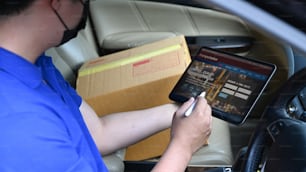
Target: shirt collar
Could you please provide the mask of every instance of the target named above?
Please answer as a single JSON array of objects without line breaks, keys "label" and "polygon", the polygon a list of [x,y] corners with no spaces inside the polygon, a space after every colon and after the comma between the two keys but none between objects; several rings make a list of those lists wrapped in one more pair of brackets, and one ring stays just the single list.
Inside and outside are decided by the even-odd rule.
[{"label": "shirt collar", "polygon": [[[43,78],[42,77],[42,73],[40,69],[40,66],[36,64],[33,64],[26,60],[22,57],[14,53],[0,47],[0,70],[3,70],[16,78],[24,83],[30,87],[34,88],[39,86],[42,82]],[[46,57],[43,55],[38,58],[40,59]]]}]

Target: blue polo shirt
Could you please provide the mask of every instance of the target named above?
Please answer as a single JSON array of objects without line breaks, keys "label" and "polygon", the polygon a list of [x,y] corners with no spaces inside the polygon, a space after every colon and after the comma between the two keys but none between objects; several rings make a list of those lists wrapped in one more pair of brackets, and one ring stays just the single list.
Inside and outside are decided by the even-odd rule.
[{"label": "blue polo shirt", "polygon": [[67,171],[102,172],[107,171],[97,148],[85,124],[79,109],[82,99],[69,85],[54,66],[50,57],[41,55],[35,64],[30,63],[19,56],[0,47],[0,151],[0,172],[18,172],[22,171],[29,172],[60,172]]}]

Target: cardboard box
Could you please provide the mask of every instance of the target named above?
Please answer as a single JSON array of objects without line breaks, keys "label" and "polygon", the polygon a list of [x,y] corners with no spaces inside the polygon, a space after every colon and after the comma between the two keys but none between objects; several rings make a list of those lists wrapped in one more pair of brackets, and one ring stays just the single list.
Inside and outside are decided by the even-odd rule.
[{"label": "cardboard box", "polygon": [[[159,105],[171,102],[168,97],[170,92],[188,65],[191,61],[190,55],[185,40],[183,36],[179,36],[171,38],[131,49],[112,54],[87,62],[80,68],[77,83],[77,91],[94,109],[100,116],[112,113],[126,111],[142,109]],[[125,160],[142,160],[160,156],[166,148],[169,141],[169,129],[168,129],[127,148]]]}]

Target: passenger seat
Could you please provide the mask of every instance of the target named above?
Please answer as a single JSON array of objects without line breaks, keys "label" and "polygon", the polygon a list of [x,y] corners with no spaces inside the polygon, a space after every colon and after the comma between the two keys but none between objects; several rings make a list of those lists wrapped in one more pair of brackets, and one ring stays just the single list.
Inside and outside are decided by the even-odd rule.
[{"label": "passenger seat", "polygon": [[[240,19],[231,15],[209,9],[201,9],[193,7],[143,0],[96,0],[91,1],[90,10],[91,16],[97,39],[97,44],[99,47],[105,54],[119,50],[135,47],[167,38],[173,37],[179,35],[184,35],[190,38],[202,38],[231,36],[238,37],[249,37],[250,33],[248,29]],[[201,43],[202,44],[206,42],[205,38]]]},{"label": "passenger seat", "polygon": [[[86,61],[92,59],[99,57],[98,50],[100,48],[95,46],[100,44],[95,43],[93,35],[90,24],[89,23],[85,30],[79,33],[78,37],[63,45],[59,47],[49,49],[45,54],[52,56],[54,63],[60,71],[64,76],[71,84],[74,88],[76,85],[76,81],[78,68]],[[192,158],[190,165],[213,165],[217,166],[222,165],[231,165],[232,161],[231,143],[230,138],[229,127],[227,123],[218,119],[214,118],[213,123],[213,127],[211,136],[209,140],[209,145],[201,148]],[[125,150],[123,149],[111,155],[104,157],[104,161],[111,172],[124,172],[124,165],[123,163],[125,154]],[[159,32],[153,32],[156,34],[156,38],[160,39],[175,36],[176,34],[168,32],[164,34]],[[118,48],[130,48],[128,47],[121,46],[123,47],[115,47]],[[119,41],[124,38],[117,37]],[[112,43],[108,41],[107,45],[111,45]],[[127,39],[124,43],[129,42]],[[91,14],[99,14],[94,12]],[[119,1],[114,1],[115,4]],[[142,33],[135,33],[136,35]],[[107,1],[110,3],[113,1]],[[138,45],[139,44],[134,42],[134,43]],[[111,28],[107,29],[110,30]],[[152,40],[148,41],[151,42]]]},{"label": "passenger seat", "polygon": [[[78,68],[84,61],[92,59],[98,57],[98,56],[94,48],[87,45],[86,39],[83,34],[79,34],[79,36],[70,42],[60,47],[54,48],[49,49],[46,53],[47,55],[51,56],[56,66],[67,80],[72,84],[75,85],[76,73]],[[227,123],[218,119],[214,118],[213,121],[213,126],[212,133],[209,140],[209,145],[201,148],[192,158],[190,165],[212,165],[216,166],[223,165],[230,165],[232,162],[232,153],[231,149],[229,127]],[[110,170],[110,172],[117,172],[124,171],[124,165],[123,163],[125,154],[125,150],[123,149],[111,155],[104,157],[104,161]]]}]

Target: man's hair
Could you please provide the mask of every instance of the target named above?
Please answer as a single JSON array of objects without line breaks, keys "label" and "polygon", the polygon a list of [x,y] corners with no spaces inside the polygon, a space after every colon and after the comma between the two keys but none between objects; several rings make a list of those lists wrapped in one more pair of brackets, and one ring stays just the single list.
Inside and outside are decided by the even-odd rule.
[{"label": "man's hair", "polygon": [[4,15],[8,16],[18,14],[30,6],[35,0],[0,0],[0,16],[4,16]]}]

